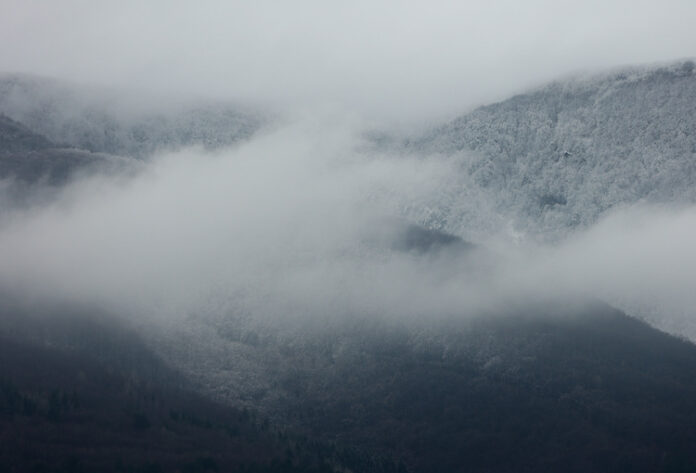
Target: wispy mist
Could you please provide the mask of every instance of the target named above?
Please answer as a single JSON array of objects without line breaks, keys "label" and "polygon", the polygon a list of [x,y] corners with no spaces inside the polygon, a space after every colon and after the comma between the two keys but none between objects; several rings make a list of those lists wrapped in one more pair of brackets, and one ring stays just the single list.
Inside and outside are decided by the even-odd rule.
[{"label": "wispy mist", "polygon": [[19,283],[31,291],[47,291],[60,295],[153,310],[161,303],[176,312],[192,309],[212,295],[253,292],[254,300],[284,291],[296,294],[298,299],[336,297],[364,279],[383,279],[374,272],[387,258],[380,247],[382,227],[418,196],[430,192],[448,170],[441,162],[371,156],[356,151],[357,140],[341,126],[322,126],[313,121],[278,130],[237,148],[213,155],[194,148],[158,158],[132,181],[102,177],[80,181],[69,187],[53,206],[15,218],[2,229],[3,282],[10,284]]},{"label": "wispy mist", "polygon": [[[67,188],[53,204],[15,214],[0,227],[0,282],[16,292],[94,303],[130,316],[172,319],[199,313],[243,312],[255,317],[287,318],[296,316],[331,317],[348,314],[397,317],[465,316],[528,298],[599,297],[667,329],[694,337],[696,254],[691,243],[696,240],[696,210],[647,207],[618,210],[588,230],[559,245],[543,247],[520,246],[505,235],[479,233],[476,248],[421,252],[395,246],[408,221],[423,224],[424,208],[452,190],[442,186],[459,175],[454,163],[441,157],[382,155],[362,145],[357,128],[342,120],[304,120],[273,130],[237,147],[213,153],[196,148],[159,156],[134,177],[96,177],[79,180]],[[479,214],[487,209],[474,200],[470,204],[480,207],[476,219],[498,217]]]}]

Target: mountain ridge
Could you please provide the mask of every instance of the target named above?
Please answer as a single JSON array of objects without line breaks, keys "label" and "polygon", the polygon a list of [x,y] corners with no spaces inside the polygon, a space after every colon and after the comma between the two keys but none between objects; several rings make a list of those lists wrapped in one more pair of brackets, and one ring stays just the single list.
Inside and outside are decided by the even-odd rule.
[{"label": "mountain ridge", "polygon": [[[456,157],[460,163],[461,187],[450,192],[477,192],[491,204],[500,222],[510,221],[515,231],[537,239],[552,241],[562,239],[578,228],[586,228],[611,209],[640,202],[696,202],[696,94],[696,73],[693,60],[657,67],[640,67],[580,78],[557,81],[497,103],[483,106],[403,143],[405,151],[442,154]],[[466,237],[466,212],[454,206],[431,218],[430,224]],[[499,224],[496,231],[506,231]]]},{"label": "mountain ridge", "polygon": [[217,149],[248,139],[268,121],[269,117],[259,111],[233,103],[178,99],[171,103],[143,93],[131,93],[86,87],[43,77],[19,74],[0,75],[0,112],[21,123],[33,131],[44,136],[63,147],[73,147],[89,151],[145,159],[159,152],[174,151],[182,147],[200,145],[210,149]]}]

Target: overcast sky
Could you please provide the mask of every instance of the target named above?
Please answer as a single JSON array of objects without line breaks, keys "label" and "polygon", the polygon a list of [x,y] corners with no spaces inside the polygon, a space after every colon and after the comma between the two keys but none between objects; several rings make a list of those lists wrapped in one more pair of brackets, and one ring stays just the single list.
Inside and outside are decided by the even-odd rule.
[{"label": "overcast sky", "polygon": [[696,43],[696,4],[693,0],[631,1],[566,0],[366,1],[335,2],[314,0],[294,1],[117,1],[71,0],[55,1],[1,0],[0,5],[0,71],[34,73],[87,82],[262,101],[289,106],[338,106],[381,117],[403,119],[434,119],[494,100],[573,71],[692,57]]}]

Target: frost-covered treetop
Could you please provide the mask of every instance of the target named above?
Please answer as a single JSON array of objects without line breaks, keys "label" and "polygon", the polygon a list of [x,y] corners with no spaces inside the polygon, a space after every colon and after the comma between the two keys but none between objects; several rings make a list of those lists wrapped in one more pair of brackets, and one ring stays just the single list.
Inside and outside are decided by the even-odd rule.
[{"label": "frost-covered treetop", "polygon": [[[427,224],[466,236],[475,234],[475,220],[497,221],[497,228],[543,240],[557,240],[577,228],[591,224],[612,207],[640,202],[696,202],[696,69],[693,61],[682,61],[668,66],[633,68],[596,76],[585,76],[554,82],[538,89],[473,111],[408,142],[406,148],[413,152],[442,154],[455,157],[460,165],[459,184],[442,189],[444,205],[427,217]],[[476,208],[466,203],[486,201],[492,213],[488,218],[476,214]]]}]

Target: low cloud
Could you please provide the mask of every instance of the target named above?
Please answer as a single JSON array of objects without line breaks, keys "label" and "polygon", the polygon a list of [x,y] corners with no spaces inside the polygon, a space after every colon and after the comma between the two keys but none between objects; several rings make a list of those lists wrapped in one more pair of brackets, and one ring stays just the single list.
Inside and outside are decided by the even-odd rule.
[{"label": "low cloud", "polygon": [[359,142],[347,126],[323,126],[314,121],[305,121],[260,137],[237,148],[213,154],[195,148],[159,157],[132,179],[101,177],[82,180],[67,188],[54,204],[16,215],[0,229],[1,281],[7,286],[110,305],[121,310],[179,312],[193,311],[213,296],[241,294],[255,302],[287,291],[286,297],[321,299],[352,297],[351,284],[357,288],[362,280],[391,280],[378,272],[391,262],[379,247],[380,233],[374,231],[421,197],[432,192],[449,171],[446,165],[436,160],[376,156],[358,149]]},{"label": "low cloud", "polygon": [[[306,120],[262,134],[247,143],[212,154],[196,148],[157,157],[134,177],[95,177],[82,179],[65,189],[55,202],[15,214],[0,226],[0,284],[16,294],[32,294],[91,303],[131,316],[176,319],[194,314],[242,313],[265,318],[324,317],[352,314],[400,317],[424,317],[474,313],[524,298],[598,297],[647,319],[658,326],[696,339],[694,320],[696,268],[696,208],[635,207],[617,210],[589,229],[553,246],[500,244],[511,239],[497,234],[479,235],[476,248],[421,252],[393,246],[409,220],[421,223],[428,218],[424,208],[452,195],[447,183],[461,180],[456,162],[437,156],[401,156],[374,152],[357,138],[359,130],[349,122]],[[476,220],[487,219],[474,199],[469,205],[477,207]]]}]

